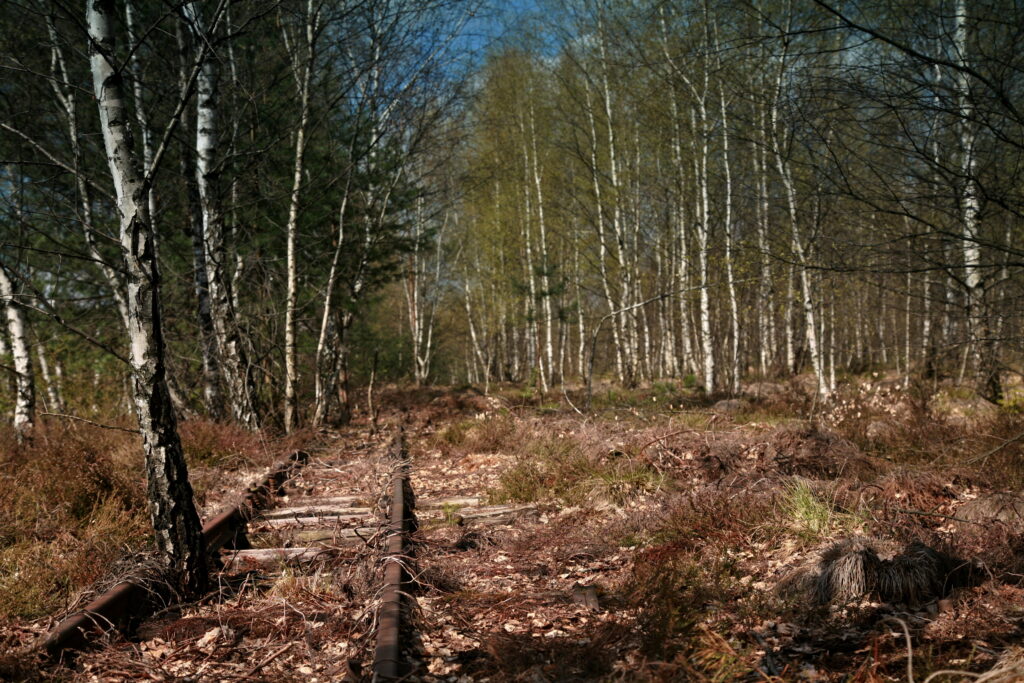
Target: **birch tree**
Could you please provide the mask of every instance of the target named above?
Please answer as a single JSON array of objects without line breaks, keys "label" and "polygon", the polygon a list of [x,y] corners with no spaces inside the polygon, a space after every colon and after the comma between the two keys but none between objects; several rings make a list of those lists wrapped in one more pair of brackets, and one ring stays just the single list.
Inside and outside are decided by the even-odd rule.
[{"label": "birch tree", "polygon": [[954,75],[957,102],[959,150],[962,187],[959,200],[962,235],[966,319],[970,334],[969,343],[980,390],[995,402],[1002,398],[1002,391],[998,370],[994,368],[995,356],[993,333],[988,323],[989,314],[986,308],[986,286],[981,265],[980,203],[977,182],[976,137],[969,71],[968,13],[966,0],[957,0],[955,11],[954,50],[957,69]]},{"label": "birch tree", "polygon": [[[206,286],[209,293],[210,312],[219,355],[219,363],[235,420],[253,429],[258,424],[255,391],[245,348],[241,340],[232,290],[229,251],[225,239],[223,195],[220,179],[223,168],[223,149],[219,132],[221,99],[218,60],[214,55],[202,59],[196,82],[196,177],[202,210],[203,264],[206,270]],[[201,55],[214,38],[194,2],[183,7]],[[211,27],[218,26],[221,13],[219,7]]]},{"label": "birch tree", "polygon": [[3,303],[6,321],[6,327],[10,345],[16,380],[16,391],[13,424],[19,435],[25,435],[35,424],[35,386],[26,319],[22,304],[18,299],[14,284],[5,266],[0,263],[0,299]]},{"label": "birch tree", "polygon": [[320,3],[307,0],[304,27],[305,39],[300,49],[296,36],[290,36],[288,27],[282,21],[282,34],[290,56],[299,104],[298,122],[295,131],[295,140],[292,187],[290,192],[286,234],[287,287],[285,333],[285,377],[284,424],[286,432],[290,432],[296,427],[298,370],[296,321],[298,288],[298,278],[296,258],[296,248],[300,203],[308,127],[310,123],[310,88],[316,57],[316,45],[320,27]]},{"label": "birch tree", "polygon": [[94,91],[98,106],[105,150],[117,201],[121,247],[126,266],[129,357],[132,374],[132,394],[145,454],[150,515],[161,560],[177,587],[189,595],[204,589],[207,583],[206,560],[200,522],[194,503],[166,377],[165,354],[160,298],[160,277],[152,227],[148,213],[147,191],[153,177],[141,175],[139,160],[133,145],[125,91],[118,65],[114,32],[115,10],[113,0],[86,0],[86,17],[89,39],[89,55]]}]

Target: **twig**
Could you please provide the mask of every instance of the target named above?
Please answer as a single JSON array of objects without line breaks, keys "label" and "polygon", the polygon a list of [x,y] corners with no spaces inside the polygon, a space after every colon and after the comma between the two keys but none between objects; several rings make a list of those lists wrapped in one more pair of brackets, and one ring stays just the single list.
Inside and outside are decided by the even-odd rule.
[{"label": "twig", "polygon": [[971,677],[980,680],[983,678],[983,674],[981,674],[960,670],[940,670],[932,673],[925,679],[923,683],[930,683],[935,678],[942,675]]},{"label": "twig", "polygon": [[881,621],[897,622],[902,627],[906,642],[907,656],[907,679],[909,683],[915,683],[913,672],[913,648],[908,626],[906,622],[897,617],[891,616],[887,616]]},{"label": "twig", "polygon": [[99,423],[88,419],[72,415],[47,412],[40,412],[38,415],[58,417],[83,422],[96,427],[105,429],[125,432],[133,434],[139,434],[140,430],[136,429],[132,429]]},{"label": "twig", "polygon": [[1024,431],[983,454],[967,460],[965,464],[972,464],[980,460],[984,462],[991,456],[1007,446],[1024,438]]},{"label": "twig", "polygon": [[690,428],[684,428],[656,438],[643,445],[639,450],[637,454],[639,457],[650,446],[657,442],[662,441],[674,436],[688,432],[693,432],[697,431]]},{"label": "twig", "polygon": [[562,382],[561,387],[562,392],[563,396],[572,409],[578,414],[582,416],[586,416],[572,401],[569,397],[566,390],[564,382]]},{"label": "twig", "polygon": [[262,661],[256,665],[245,674],[245,677],[250,677],[254,675],[262,668],[271,662],[294,645],[294,641],[287,643],[283,646],[272,653]]},{"label": "twig", "polygon": [[907,509],[897,508],[893,508],[896,512],[901,513],[922,516],[928,516],[941,518],[964,523],[976,524],[982,526],[986,526],[986,523],[973,520],[969,520],[949,515],[938,513]]}]

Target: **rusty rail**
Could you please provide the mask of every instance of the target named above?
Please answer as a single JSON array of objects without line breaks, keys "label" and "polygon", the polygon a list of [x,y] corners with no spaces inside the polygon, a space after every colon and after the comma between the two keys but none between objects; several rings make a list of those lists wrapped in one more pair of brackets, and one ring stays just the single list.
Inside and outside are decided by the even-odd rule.
[{"label": "rusty rail", "polygon": [[408,595],[407,585],[409,576],[405,566],[409,557],[408,536],[414,530],[415,520],[413,513],[414,499],[408,479],[404,436],[399,431],[390,450],[390,455],[402,462],[391,483],[390,520],[386,541],[384,564],[384,585],[378,617],[377,636],[373,665],[373,681],[393,681],[401,679],[405,674],[401,653],[401,640],[403,596]]},{"label": "rusty rail", "polygon": [[[59,658],[67,651],[83,649],[94,638],[113,628],[123,630],[129,627],[133,621],[146,617],[153,609],[156,595],[152,589],[131,580],[119,583],[90,603],[82,610],[66,618],[39,643],[38,648],[50,657]],[[254,513],[267,505],[290,475],[293,469],[308,461],[308,453],[300,451],[293,453],[276,465],[264,479],[249,488],[240,502],[211,519],[203,526],[202,533],[208,554],[213,555],[225,547],[244,547],[247,543],[244,535],[245,525]]]}]

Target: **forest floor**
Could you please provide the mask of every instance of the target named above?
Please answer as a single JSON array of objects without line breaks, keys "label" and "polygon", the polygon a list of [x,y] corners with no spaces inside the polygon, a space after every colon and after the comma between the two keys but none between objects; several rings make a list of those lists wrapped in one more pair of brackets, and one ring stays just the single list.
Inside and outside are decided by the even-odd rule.
[{"label": "forest floor", "polygon": [[[948,386],[907,386],[881,377],[849,383],[829,406],[816,406],[804,381],[744,385],[742,397],[714,402],[676,384],[663,383],[628,391],[603,385],[595,391],[592,413],[583,416],[554,394],[547,403],[530,390],[503,387],[486,397],[476,390],[386,389],[379,398],[382,424],[406,424],[412,463],[412,485],[419,501],[478,495],[513,512],[485,522],[457,504],[423,517],[416,537],[415,681],[731,680],[922,681],[945,669],[932,680],[1024,680],[1024,496],[1024,420],[1014,400],[999,408]],[[336,680],[348,658],[367,664],[370,620],[360,596],[374,569],[350,557],[345,572],[285,573],[231,587],[143,628],[136,639],[83,655],[75,668],[31,669],[25,659],[0,661],[0,677],[83,680],[196,679],[209,680]],[[292,488],[321,496],[359,488],[372,497],[386,479],[382,436],[372,436],[364,417],[342,432],[324,435],[313,467]],[[197,458],[203,438],[189,436],[201,500],[209,510],[258,472],[271,447],[250,445],[247,459]],[[4,598],[0,648],[24,647],[53,623],[53,618],[32,613],[27,599]],[[84,522],[76,533],[87,541],[95,532]],[[110,526],[109,511],[91,521]],[[581,405],[581,393],[569,391],[573,404]],[[274,444],[281,452],[299,441]]]}]

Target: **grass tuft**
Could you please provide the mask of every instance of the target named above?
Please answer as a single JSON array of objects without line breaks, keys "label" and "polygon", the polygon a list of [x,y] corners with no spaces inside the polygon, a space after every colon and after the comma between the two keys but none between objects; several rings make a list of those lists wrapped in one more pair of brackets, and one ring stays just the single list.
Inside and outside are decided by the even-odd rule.
[{"label": "grass tuft", "polygon": [[814,491],[808,481],[798,480],[786,487],[785,496],[782,503],[783,512],[791,527],[798,535],[807,540],[817,540],[829,534],[833,525],[834,510],[831,504],[821,499]]},{"label": "grass tuft", "polygon": [[489,495],[493,502],[534,502],[546,499],[555,499],[569,505],[578,505],[586,501],[600,500],[619,505],[642,493],[654,491],[663,486],[665,477],[648,465],[620,451],[616,451],[610,454],[587,448],[579,442],[546,432],[528,440],[519,447],[516,462],[501,475],[497,486]]}]

